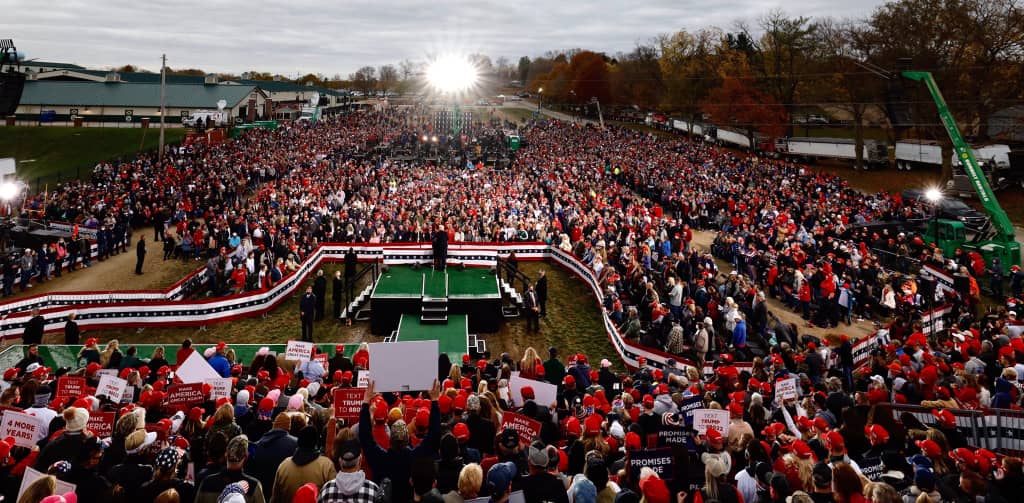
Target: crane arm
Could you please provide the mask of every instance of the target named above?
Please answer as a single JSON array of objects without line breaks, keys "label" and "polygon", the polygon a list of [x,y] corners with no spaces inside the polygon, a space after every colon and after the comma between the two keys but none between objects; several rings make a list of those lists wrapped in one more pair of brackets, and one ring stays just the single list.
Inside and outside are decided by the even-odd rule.
[{"label": "crane arm", "polygon": [[931,72],[903,71],[902,76],[911,80],[925,83],[937,107],[940,118],[953,144],[955,151],[983,206],[989,215],[998,235],[998,239],[1013,242],[1015,238],[1015,230],[1006,212],[1000,206],[980,166],[974,156],[972,148],[962,137],[955,120]]}]

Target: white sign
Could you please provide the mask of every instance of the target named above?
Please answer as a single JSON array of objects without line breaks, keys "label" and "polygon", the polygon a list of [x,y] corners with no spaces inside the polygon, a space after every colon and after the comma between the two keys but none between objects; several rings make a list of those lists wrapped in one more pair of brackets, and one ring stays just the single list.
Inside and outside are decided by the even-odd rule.
[{"label": "white sign", "polygon": [[203,356],[197,351],[193,351],[178,368],[175,375],[184,383],[200,383],[204,382],[208,379],[213,379],[221,377],[209,364]]},{"label": "white sign", "polygon": [[405,392],[431,389],[437,377],[438,340],[388,343],[372,343],[368,345],[369,352],[370,368],[387,369],[387,372],[374,372],[375,391],[383,392]]},{"label": "white sign", "polygon": [[105,375],[100,378],[97,388],[96,397],[104,396],[116,403],[120,403],[121,399],[124,395],[127,385],[127,381],[115,376]]},{"label": "white sign", "polygon": [[[33,482],[40,478],[44,477],[46,474],[38,471],[30,467],[26,467],[22,481],[19,490],[17,499],[21,500],[22,495]],[[61,495],[69,493],[74,493],[77,485],[57,479],[56,482],[56,486],[54,494]]]},{"label": "white sign", "polygon": [[210,400],[215,402],[221,398],[230,398],[232,383],[232,378],[215,378],[213,379],[208,379],[204,380],[204,383],[209,384],[211,388],[209,399]]},{"label": "white sign", "polygon": [[47,433],[47,425],[42,425],[40,421],[36,417],[26,413],[12,410],[5,410],[0,423],[0,433],[4,438],[9,437],[14,438],[16,446],[31,448],[35,446],[37,442],[45,437]]},{"label": "white sign", "polygon": [[300,362],[304,362],[311,359],[314,346],[313,342],[308,342],[291,340],[287,342],[286,351],[286,360],[295,360]]},{"label": "white sign", "polygon": [[369,380],[370,376],[370,372],[367,370],[359,370],[356,388],[364,388],[368,387]]},{"label": "white sign", "polygon": [[539,405],[546,407],[557,401],[557,386],[553,384],[519,377],[513,374],[509,380],[509,389],[510,397],[516,407],[521,406],[525,403],[521,393],[522,388],[528,386],[534,390],[535,402]]},{"label": "white sign", "polygon": [[693,420],[693,426],[697,433],[701,435],[706,434],[707,429],[714,429],[722,433],[723,437],[727,437],[729,426],[729,413],[727,410],[711,409],[698,409],[694,411]]},{"label": "white sign", "polygon": [[131,403],[134,401],[136,386],[126,386],[120,400],[120,404],[126,404]]},{"label": "white sign", "polygon": [[790,399],[790,398],[794,399],[798,398],[797,383],[795,378],[791,378],[784,380],[775,382],[775,395],[782,400]]},{"label": "white sign", "polygon": [[116,369],[101,369],[96,372],[96,375],[100,377],[107,375],[115,377],[119,376],[118,375],[118,370]]}]

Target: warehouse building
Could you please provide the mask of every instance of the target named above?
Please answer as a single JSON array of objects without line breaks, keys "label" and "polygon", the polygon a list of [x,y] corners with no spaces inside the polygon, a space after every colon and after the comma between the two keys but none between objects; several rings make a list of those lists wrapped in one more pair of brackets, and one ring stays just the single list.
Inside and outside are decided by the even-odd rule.
[{"label": "warehouse building", "polygon": [[[161,84],[157,83],[128,83],[120,80],[86,81],[65,81],[44,79],[27,81],[16,114],[17,120],[23,123],[71,122],[79,116],[85,124],[109,123],[140,123],[144,117],[154,124],[159,122],[161,103]],[[166,123],[177,123],[194,112],[202,110],[216,111],[221,100],[225,105],[223,111],[233,118],[248,122],[268,117],[268,101],[266,93],[255,85],[200,84],[166,84]]]}]

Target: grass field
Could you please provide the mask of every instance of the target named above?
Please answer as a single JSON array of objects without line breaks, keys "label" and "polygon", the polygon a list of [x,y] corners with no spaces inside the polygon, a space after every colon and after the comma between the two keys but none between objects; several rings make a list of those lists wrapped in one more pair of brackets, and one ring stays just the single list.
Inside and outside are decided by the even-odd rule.
[{"label": "grass field", "polygon": [[504,107],[499,109],[499,112],[506,117],[506,119],[516,123],[521,123],[533,119],[536,110],[531,110],[522,108]]},{"label": "grass field", "polygon": [[[18,161],[17,174],[23,180],[31,184],[43,178],[44,183],[62,179],[72,179],[78,176],[86,176],[97,162],[132,155],[141,150],[156,149],[159,141],[159,129],[153,128],[146,130],[139,128],[80,128],[19,126],[0,128],[0,157],[13,157]],[[180,128],[165,129],[165,143],[178,143],[184,138],[185,130]]]},{"label": "grass field", "polygon": [[[535,280],[541,267],[547,270],[549,288],[548,315],[540,321],[540,333],[528,333],[525,329],[525,319],[506,320],[499,333],[482,335],[493,355],[507,351],[518,360],[527,346],[533,346],[543,357],[548,346],[556,346],[564,354],[571,352],[585,352],[594,362],[606,357],[621,368],[621,364],[610,344],[604,331],[598,304],[582,281],[557,265],[543,262],[520,262],[520,270]],[[103,341],[117,339],[123,344],[153,344],[178,345],[187,336],[197,343],[213,343],[222,340],[232,343],[246,343],[257,344],[282,343],[300,336],[298,309],[299,296],[295,295],[287,300],[265,317],[248,318],[207,326],[205,332],[195,328],[151,328],[139,333],[134,329],[89,331],[89,336],[97,336]],[[369,322],[357,322],[351,328],[334,320],[326,319],[316,323],[314,330],[315,341],[323,343],[338,343],[379,342],[383,339],[369,333]],[[63,335],[47,335],[45,342],[53,344],[62,344]],[[333,277],[334,270],[342,266],[325,266],[325,275]],[[329,317],[331,309],[329,285],[327,308]],[[304,287],[296,290],[303,293]]]}]

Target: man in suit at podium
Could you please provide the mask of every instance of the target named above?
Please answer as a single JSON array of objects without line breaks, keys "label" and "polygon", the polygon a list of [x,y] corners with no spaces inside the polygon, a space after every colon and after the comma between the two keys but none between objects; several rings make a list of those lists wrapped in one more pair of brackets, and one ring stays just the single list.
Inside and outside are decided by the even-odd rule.
[{"label": "man in suit at podium", "polygon": [[448,235],[444,224],[439,224],[432,240],[433,256],[434,256],[435,270],[444,271],[446,266],[448,242]]}]

